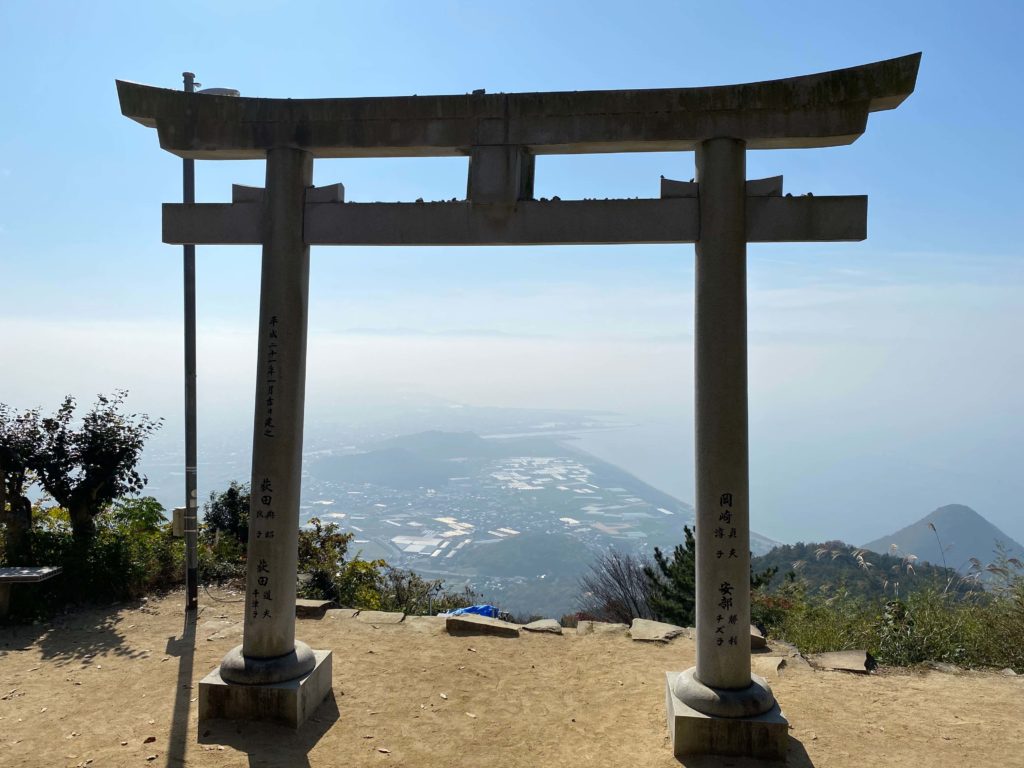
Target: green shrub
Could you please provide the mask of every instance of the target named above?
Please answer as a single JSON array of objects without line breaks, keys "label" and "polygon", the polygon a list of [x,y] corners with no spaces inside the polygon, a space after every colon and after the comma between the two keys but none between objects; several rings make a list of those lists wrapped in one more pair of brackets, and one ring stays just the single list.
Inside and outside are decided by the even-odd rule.
[{"label": "green shrub", "polygon": [[386,566],[380,581],[381,607],[385,610],[399,611],[413,615],[436,614],[472,605],[479,602],[480,596],[467,586],[460,592],[445,589],[443,579],[427,580],[413,572]]},{"label": "green shrub", "polygon": [[16,617],[28,618],[49,616],[70,606],[82,604],[98,604],[136,598],[151,592],[176,586],[184,581],[183,542],[171,536],[170,525],[161,525],[153,515],[155,509],[149,499],[128,500],[112,513],[105,513],[98,518],[95,534],[89,541],[74,538],[67,512],[60,508],[35,508],[33,527],[28,533],[35,563],[41,565],[62,565],[62,574],[39,584],[12,590],[11,614]]},{"label": "green shrub", "polygon": [[198,545],[198,578],[202,584],[222,584],[226,582],[244,580],[246,576],[246,566],[245,547],[231,536],[212,536],[200,535]]},{"label": "green shrub", "polygon": [[250,485],[232,481],[227,489],[221,493],[211,492],[208,501],[204,504],[203,511],[204,524],[199,537],[210,545],[216,540],[228,535],[242,548],[246,548],[248,537],[248,520],[250,501]]}]

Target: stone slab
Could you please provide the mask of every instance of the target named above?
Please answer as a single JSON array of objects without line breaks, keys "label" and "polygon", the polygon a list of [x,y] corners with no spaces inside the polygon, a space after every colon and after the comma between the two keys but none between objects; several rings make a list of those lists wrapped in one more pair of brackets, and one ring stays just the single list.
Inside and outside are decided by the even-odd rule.
[{"label": "stone slab", "polygon": [[847,145],[865,130],[869,112],[897,107],[914,90],[920,61],[920,53],[860,66],[773,81],[702,88],[674,88],[536,93],[497,93],[326,99],[274,99],[192,94],[117,80],[121,113],[148,127],[158,128],[162,148],[189,159],[260,159],[273,147],[296,147],[320,157],[456,156],[468,147],[512,143],[530,147],[532,154],[647,151],[693,151],[694,143],[707,136],[731,136],[746,141],[752,150]]},{"label": "stone slab", "polygon": [[786,658],[778,656],[758,656],[751,659],[751,671],[762,677],[770,680],[779,678],[780,672],[787,664]]},{"label": "stone slab", "polygon": [[358,621],[373,624],[397,624],[403,622],[405,618],[405,614],[401,612],[391,612],[368,610],[360,610],[355,617]]},{"label": "stone slab", "polygon": [[637,618],[633,620],[629,633],[632,639],[636,641],[659,642],[666,643],[677,636],[686,634],[685,628],[667,623]]},{"label": "stone slab", "polygon": [[309,618],[320,619],[324,617],[326,610],[337,607],[336,603],[330,600],[320,600],[302,599],[300,598],[296,600],[296,617],[301,618]]},{"label": "stone slab", "polygon": [[674,695],[673,683],[678,673],[667,672],[666,677],[666,703],[668,727],[674,755],[678,758],[688,755],[746,756],[765,760],[784,760],[787,752],[789,725],[777,703],[766,713],[753,717],[732,718],[712,717],[692,709]]},{"label": "stone slab", "polygon": [[449,634],[464,635],[487,635],[503,637],[519,637],[520,629],[518,625],[488,617],[475,615],[446,616],[446,628]]},{"label": "stone slab", "polygon": [[418,616],[410,615],[405,618],[403,625],[413,631],[429,633],[440,633],[444,631],[446,624],[446,617],[440,616]]},{"label": "stone slab", "polygon": [[13,583],[34,583],[44,581],[59,575],[63,570],[62,566],[9,566],[0,568],[0,582]]},{"label": "stone slab", "polygon": [[[465,201],[418,203],[310,203],[305,206],[305,236],[310,245],[525,245],[539,243],[693,243],[699,235],[699,204],[696,198],[539,201],[519,200],[514,207]],[[817,196],[813,197],[749,197],[746,202],[747,242],[785,242],[858,241],[866,238],[867,196]],[[163,205],[163,242],[170,244],[260,244],[262,237],[262,205],[254,203],[207,203]]]},{"label": "stone slab", "polygon": [[625,624],[586,620],[584,621],[579,621],[576,628],[576,635],[601,634],[620,634],[625,632],[630,628]]},{"label": "stone slab", "polygon": [[876,667],[877,663],[871,655],[865,650],[849,650],[808,655],[807,659],[811,666],[817,669],[823,670],[846,671],[864,674],[868,673]]},{"label": "stone slab", "polygon": [[15,583],[34,583],[44,581],[59,575],[62,571],[62,566],[51,566],[31,567],[17,566],[0,568],[0,618],[5,618],[9,612],[11,587]]},{"label": "stone slab", "polygon": [[312,714],[331,691],[332,681],[332,652],[327,650],[314,650],[316,665],[310,673],[296,680],[266,685],[245,685],[226,682],[222,679],[218,668],[209,673],[199,684],[199,722],[216,719],[274,722],[297,728]]},{"label": "stone slab", "polygon": [[750,625],[750,646],[752,650],[767,648],[767,643],[765,637],[757,627],[753,625]]},{"label": "stone slab", "polygon": [[522,627],[525,631],[540,633],[562,634],[562,627],[558,621],[553,619],[543,619],[526,624]]},{"label": "stone slab", "polygon": [[330,608],[325,613],[325,618],[330,619],[350,619],[356,617],[360,611],[358,609],[346,608]]}]

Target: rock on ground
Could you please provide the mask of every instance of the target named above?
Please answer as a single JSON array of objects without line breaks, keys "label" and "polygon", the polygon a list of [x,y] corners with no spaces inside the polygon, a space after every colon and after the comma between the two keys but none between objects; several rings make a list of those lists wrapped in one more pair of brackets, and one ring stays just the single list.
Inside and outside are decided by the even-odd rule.
[{"label": "rock on ground", "polygon": [[324,617],[325,612],[329,609],[338,607],[337,604],[330,600],[321,600],[301,599],[296,599],[296,616],[299,618],[314,618],[319,619]]},{"label": "rock on ground", "polygon": [[633,640],[642,641],[667,642],[676,637],[686,633],[685,628],[670,624],[651,620],[637,618],[633,620],[629,633]]},{"label": "rock on ground", "polygon": [[532,622],[523,626],[524,630],[532,632],[543,632],[562,635],[562,627],[558,621],[553,619],[543,619]]},{"label": "rock on ground", "polygon": [[817,669],[847,671],[864,674],[869,672],[877,666],[877,661],[865,650],[850,650],[816,654],[808,655],[807,659],[811,666]]},{"label": "rock on ground", "polygon": [[766,679],[771,680],[778,679],[779,674],[783,667],[787,666],[787,661],[785,658],[776,656],[758,656],[751,659],[751,668],[754,673]]},{"label": "rock on ground", "polygon": [[488,617],[473,615],[446,616],[446,628],[449,634],[468,635],[488,635],[504,637],[519,637],[519,626],[511,623]]},{"label": "rock on ground", "polygon": [[752,650],[765,648],[767,645],[765,637],[757,627],[753,625],[750,625],[750,636],[751,648]]}]

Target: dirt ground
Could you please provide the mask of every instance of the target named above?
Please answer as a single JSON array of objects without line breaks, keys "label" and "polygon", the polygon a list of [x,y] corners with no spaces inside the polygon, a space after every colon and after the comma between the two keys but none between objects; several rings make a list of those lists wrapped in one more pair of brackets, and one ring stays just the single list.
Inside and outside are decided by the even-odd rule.
[{"label": "dirt ground", "polygon": [[[353,619],[299,620],[296,635],[315,648],[333,649],[333,693],[299,732],[276,726],[216,722],[197,729],[198,683],[240,639],[242,609],[232,592],[200,593],[201,613],[190,626],[184,623],[182,592],[140,604],[74,613],[48,624],[0,627],[0,766],[347,766],[522,766],[526,764],[675,767],[665,724],[664,672],[693,665],[694,643],[681,637],[666,645],[635,642],[625,635],[524,635],[518,639],[447,636],[441,619],[414,619],[395,625],[372,625]],[[788,766],[847,766],[1024,766],[1024,678],[977,672],[883,671],[869,675],[813,671],[793,659],[768,678],[791,725]],[[731,758],[687,758],[685,766],[751,766],[763,763]],[[757,672],[773,668],[784,648],[753,657]]]}]

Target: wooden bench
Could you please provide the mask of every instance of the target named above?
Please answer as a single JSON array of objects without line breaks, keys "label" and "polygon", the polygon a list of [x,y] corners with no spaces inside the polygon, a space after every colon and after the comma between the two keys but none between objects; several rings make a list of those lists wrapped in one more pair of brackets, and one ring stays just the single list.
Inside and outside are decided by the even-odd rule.
[{"label": "wooden bench", "polygon": [[9,607],[11,585],[17,583],[36,583],[44,581],[59,575],[63,569],[59,566],[44,566],[40,567],[0,567],[0,618],[6,617]]}]

